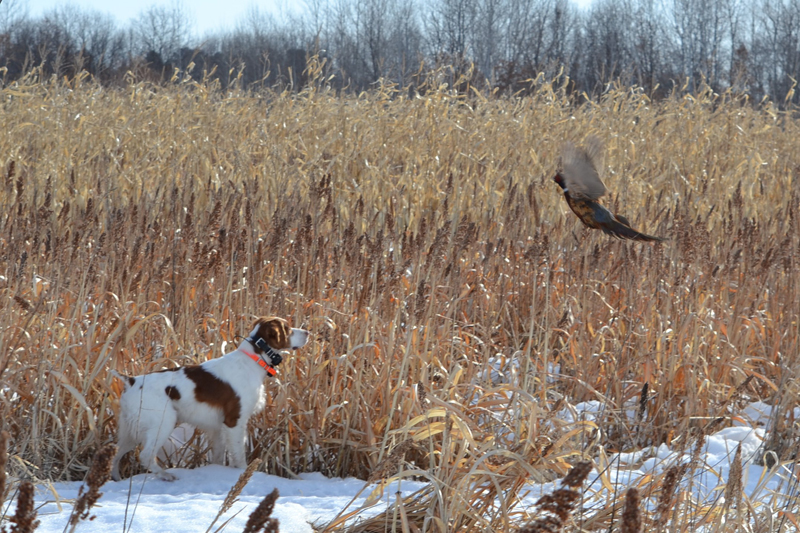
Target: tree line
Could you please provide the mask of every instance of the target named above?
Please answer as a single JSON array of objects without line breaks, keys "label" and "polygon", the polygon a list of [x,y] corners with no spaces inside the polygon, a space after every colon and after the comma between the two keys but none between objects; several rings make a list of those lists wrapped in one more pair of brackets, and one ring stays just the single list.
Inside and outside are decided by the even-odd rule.
[{"label": "tree line", "polygon": [[123,27],[106,13],[64,5],[34,18],[28,14],[24,0],[7,0],[0,5],[0,65],[5,85],[37,67],[44,75],[72,76],[84,70],[106,85],[121,82],[128,73],[157,80],[171,79],[175,73],[217,79],[223,84],[304,86],[307,61],[310,56],[322,57],[326,79],[339,88],[360,91],[382,80],[409,87],[431,72],[451,72],[450,82],[460,78],[477,87],[508,94],[528,90],[536,77],[568,79],[568,90],[597,95],[613,82],[637,86],[657,98],[676,89],[694,91],[703,85],[719,92],[730,89],[759,101],[765,97],[782,104],[799,101],[793,88],[800,72],[800,0],[594,0],[587,9],[566,0],[306,0],[304,11],[278,19],[254,7],[231,29],[198,35],[184,4],[152,5]]}]

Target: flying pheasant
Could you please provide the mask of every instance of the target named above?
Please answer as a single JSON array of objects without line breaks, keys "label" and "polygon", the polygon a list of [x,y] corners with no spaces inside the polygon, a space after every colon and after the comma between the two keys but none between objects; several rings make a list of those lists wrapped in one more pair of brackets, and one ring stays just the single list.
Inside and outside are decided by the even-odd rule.
[{"label": "flying pheasant", "polygon": [[596,136],[591,136],[586,139],[585,146],[576,146],[570,142],[565,143],[561,157],[561,169],[553,179],[563,190],[565,198],[570,208],[587,227],[601,230],[607,234],[618,238],[642,241],[663,241],[663,238],[644,234],[633,229],[625,216],[614,214],[596,201],[608,191],[600,178],[603,170],[604,148],[602,142]]}]

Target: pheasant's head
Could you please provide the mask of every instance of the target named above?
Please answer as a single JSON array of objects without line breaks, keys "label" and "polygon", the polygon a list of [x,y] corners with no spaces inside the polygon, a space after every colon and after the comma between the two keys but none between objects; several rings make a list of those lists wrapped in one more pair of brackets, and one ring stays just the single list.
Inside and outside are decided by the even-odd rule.
[{"label": "pheasant's head", "polygon": [[564,191],[565,193],[568,190],[563,178],[560,173],[558,173],[553,177],[553,181],[559,185]]}]

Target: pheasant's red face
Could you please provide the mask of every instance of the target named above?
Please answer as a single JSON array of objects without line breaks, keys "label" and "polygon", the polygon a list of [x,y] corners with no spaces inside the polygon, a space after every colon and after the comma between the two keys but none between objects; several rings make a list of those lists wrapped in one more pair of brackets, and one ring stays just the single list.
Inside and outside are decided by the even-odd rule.
[{"label": "pheasant's red face", "polygon": [[564,183],[563,178],[560,174],[561,173],[558,173],[553,177],[553,181],[557,183],[562,189],[566,189],[566,187]]}]

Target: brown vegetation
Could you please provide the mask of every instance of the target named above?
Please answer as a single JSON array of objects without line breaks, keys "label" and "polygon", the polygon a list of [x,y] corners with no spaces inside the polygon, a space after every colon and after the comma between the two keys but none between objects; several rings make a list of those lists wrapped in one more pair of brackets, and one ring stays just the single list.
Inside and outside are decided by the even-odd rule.
[{"label": "brown vegetation", "polygon": [[[667,442],[688,451],[711,419],[725,423],[740,399],[762,398],[789,407],[779,394],[798,394],[787,375],[799,366],[800,160],[798,121],[768,105],[755,109],[738,100],[708,92],[653,103],[636,90],[616,89],[594,102],[569,101],[561,87],[540,84],[524,99],[456,95],[432,83],[424,97],[409,99],[389,86],[356,96],[337,96],[314,84],[300,94],[225,92],[191,81],[163,88],[134,82],[122,90],[107,90],[87,80],[56,82],[32,78],[0,92],[4,135],[0,137],[0,420],[10,435],[11,454],[24,459],[30,477],[81,479],[97,447],[113,438],[119,385],[108,372],[112,367],[128,375],[204,360],[231,349],[257,314],[284,315],[316,335],[308,348],[289,357],[268,387],[267,409],[252,421],[252,454],[272,473],[320,471],[326,474],[384,478],[403,468],[400,454],[376,470],[399,444],[412,475],[430,479],[438,497],[424,500],[449,531],[511,528],[517,493],[526,481],[553,480],[600,443],[610,451]],[[659,246],[620,242],[580,227],[551,180],[563,140],[579,141],[594,133],[608,144],[606,183],[615,193],[605,205],[625,204],[628,219],[643,231],[671,238]],[[583,400],[601,400],[607,407],[598,423],[563,423],[557,413]],[[488,379],[488,358],[509,362],[504,379]],[[660,479],[638,490],[642,500],[657,497]],[[663,502],[673,501],[675,486],[664,482]],[[623,413],[641,402],[635,421]],[[679,512],[667,502],[659,517]]]}]

